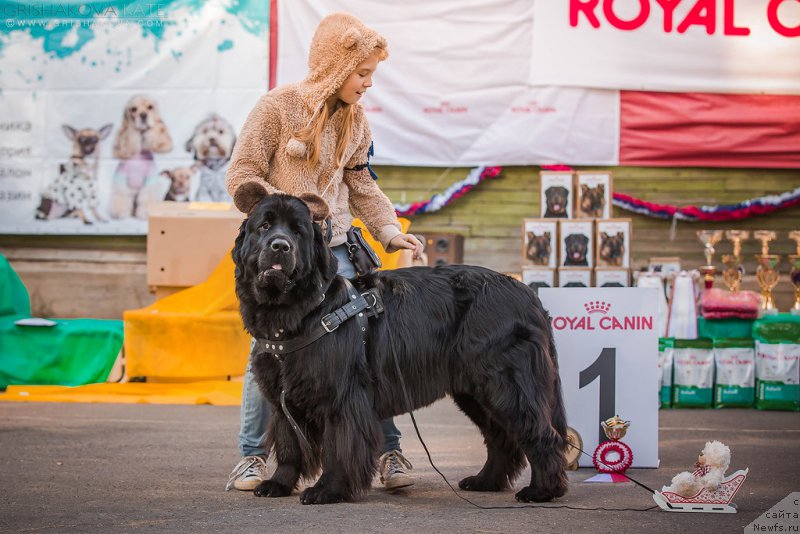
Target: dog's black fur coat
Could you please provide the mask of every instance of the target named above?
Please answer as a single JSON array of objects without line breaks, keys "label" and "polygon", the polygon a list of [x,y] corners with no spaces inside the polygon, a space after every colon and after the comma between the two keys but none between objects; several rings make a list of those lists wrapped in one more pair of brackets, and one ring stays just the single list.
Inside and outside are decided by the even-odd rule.
[{"label": "dog's black fur coat", "polygon": [[[279,358],[263,352],[252,359],[256,380],[273,408],[267,440],[278,464],[274,475],[254,489],[257,496],[289,496],[301,477],[312,479],[322,469],[318,481],[299,495],[303,504],[321,504],[357,499],[371,486],[382,441],[380,420],[407,412],[389,343],[393,343],[413,409],[426,406],[448,394],[482,431],[489,457],[480,472],[459,482],[462,490],[497,491],[509,488],[528,460],[532,467],[531,483],[516,494],[518,501],[550,501],[568,491],[565,471],[566,421],[550,321],[533,290],[513,279],[479,267],[450,265],[435,268],[417,267],[373,274],[354,280],[358,289],[380,288],[386,313],[370,320],[365,345],[357,320],[351,319],[310,346]],[[337,263],[304,202],[287,195],[268,195],[242,224],[233,252],[237,293],[246,330],[256,338],[285,339],[302,337],[319,325],[322,317],[348,301],[343,278],[336,276]],[[304,458],[296,437],[280,407],[280,391],[286,391],[286,404],[312,446],[312,458]]]}]

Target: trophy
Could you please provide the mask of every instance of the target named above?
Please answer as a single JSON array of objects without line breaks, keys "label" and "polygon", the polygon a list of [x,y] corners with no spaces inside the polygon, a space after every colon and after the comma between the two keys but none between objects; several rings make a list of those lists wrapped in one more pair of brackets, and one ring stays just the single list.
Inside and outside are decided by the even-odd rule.
[{"label": "trophy", "polygon": [[761,289],[762,300],[761,307],[763,313],[770,314],[776,314],[777,310],[772,293],[779,280],[779,273],[776,268],[777,265],[780,261],[780,255],[769,254],[769,242],[777,237],[775,231],[759,230],[754,233],[754,238],[762,242],[761,254],[755,255],[758,265],[756,273],[756,277]]},{"label": "trophy", "polygon": [[698,230],[697,235],[698,239],[704,244],[704,253],[706,260],[706,265],[700,267],[699,270],[703,276],[705,288],[710,289],[713,287],[714,277],[716,270],[712,263],[713,255],[715,251],[714,247],[721,239],[723,235],[723,230]]},{"label": "trophy", "polygon": [[731,292],[738,292],[740,288],[742,278],[744,274],[744,269],[741,260],[741,243],[749,238],[749,231],[743,230],[726,230],[725,237],[733,243],[733,255],[723,255],[722,260],[727,267],[723,272],[723,279],[726,285]]},{"label": "trophy", "polygon": [[795,301],[793,307],[792,305],[791,313],[795,315],[800,315],[800,231],[797,230],[789,232],[788,237],[796,242],[796,254],[792,255],[789,255],[791,266],[790,277],[795,289]]},{"label": "trophy", "polygon": [[625,435],[630,425],[630,421],[624,421],[617,415],[600,423],[608,440],[599,444],[594,453],[593,458],[593,463],[600,473],[612,473],[623,474],[632,465],[633,457],[633,453],[630,447],[626,444],[620,441]]}]

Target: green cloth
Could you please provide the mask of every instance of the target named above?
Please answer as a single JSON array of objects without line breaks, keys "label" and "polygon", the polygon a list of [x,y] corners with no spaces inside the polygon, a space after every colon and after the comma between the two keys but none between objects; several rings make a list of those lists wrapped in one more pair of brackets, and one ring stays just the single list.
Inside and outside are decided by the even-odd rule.
[{"label": "green cloth", "polygon": [[754,320],[740,319],[706,319],[700,316],[698,319],[698,337],[714,339],[723,338],[748,338],[752,337],[752,331]]},{"label": "green cloth", "polygon": [[118,320],[76,319],[55,319],[55,326],[19,326],[14,322],[30,317],[30,305],[27,290],[6,259],[0,254],[0,389],[5,389],[9,385],[80,385],[105,381],[121,349],[123,340],[123,322]]}]

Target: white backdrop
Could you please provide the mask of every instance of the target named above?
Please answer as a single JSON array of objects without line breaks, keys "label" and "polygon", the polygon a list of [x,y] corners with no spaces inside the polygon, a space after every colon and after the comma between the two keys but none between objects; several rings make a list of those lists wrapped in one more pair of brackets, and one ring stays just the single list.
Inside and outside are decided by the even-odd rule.
[{"label": "white backdrop", "polygon": [[319,21],[330,12],[345,11],[353,13],[387,37],[391,57],[378,68],[373,87],[363,99],[375,140],[375,162],[384,164],[441,166],[446,165],[472,166],[490,163],[511,165],[560,163],[610,165],[618,163],[619,101],[618,92],[531,85],[531,54],[535,2],[528,0],[407,0],[399,3],[382,0],[293,0],[279,2],[278,17],[277,85],[303,80],[307,70],[306,59],[311,37]]},{"label": "white backdrop", "polygon": [[654,0],[535,0],[532,54],[531,83],[655,91],[731,93],[781,93],[800,94],[800,3],[795,0],[686,0],[670,3],[676,6],[666,15],[661,3]]}]

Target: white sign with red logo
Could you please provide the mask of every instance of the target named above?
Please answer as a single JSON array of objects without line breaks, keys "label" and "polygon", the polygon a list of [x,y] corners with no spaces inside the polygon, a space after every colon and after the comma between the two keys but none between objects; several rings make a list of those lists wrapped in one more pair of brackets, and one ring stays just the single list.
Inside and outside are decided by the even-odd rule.
[{"label": "white sign with red logo", "polygon": [[800,2],[793,0],[563,0],[534,2],[531,77],[531,84],[658,91],[699,91],[717,93],[745,93],[800,94]]},{"label": "white sign with red logo", "polygon": [[[559,363],[559,369],[569,425],[581,435],[585,451],[591,455],[599,443],[606,440],[600,422],[616,415],[632,422],[623,441],[633,450],[633,467],[658,467],[658,398],[659,392],[657,319],[654,313],[657,308],[657,290],[650,288],[540,288],[539,297],[551,316]],[[587,468],[593,466],[591,457],[581,454],[580,465]]]}]

